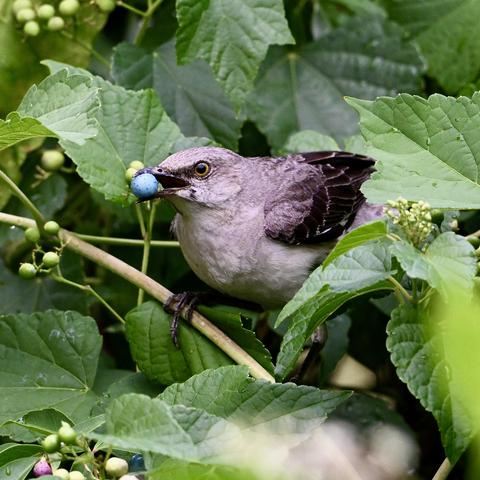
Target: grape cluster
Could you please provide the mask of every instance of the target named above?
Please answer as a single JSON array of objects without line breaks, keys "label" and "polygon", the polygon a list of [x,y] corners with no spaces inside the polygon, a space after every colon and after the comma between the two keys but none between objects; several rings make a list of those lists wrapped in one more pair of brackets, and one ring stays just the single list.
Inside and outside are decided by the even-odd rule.
[{"label": "grape cluster", "polygon": [[[56,32],[64,29],[69,19],[74,17],[80,9],[80,5],[79,0],[61,0],[56,7],[49,3],[36,3],[35,0],[15,0],[12,7],[13,13],[18,23],[23,25],[23,30],[26,36],[34,37],[40,34],[42,28],[52,32]],[[115,7],[115,0],[94,0],[100,10],[107,13],[112,11]]]},{"label": "grape cluster", "polygon": [[385,215],[391,220],[394,225],[398,225],[403,231],[412,244],[419,248],[423,244],[434,228],[432,221],[431,209],[428,203],[422,201],[416,202],[408,202],[406,199],[400,198],[395,201],[387,201],[388,206],[385,209]]}]

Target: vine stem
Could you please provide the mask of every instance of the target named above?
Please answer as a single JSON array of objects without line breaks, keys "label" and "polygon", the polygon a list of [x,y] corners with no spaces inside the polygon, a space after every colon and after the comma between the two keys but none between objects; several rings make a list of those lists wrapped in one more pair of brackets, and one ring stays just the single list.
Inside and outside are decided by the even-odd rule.
[{"label": "vine stem", "polygon": [[19,199],[24,205],[31,213],[40,232],[43,232],[43,227],[45,223],[45,220],[42,214],[30,200],[8,175],[6,174],[0,169],[0,178],[7,186]]},{"label": "vine stem", "polygon": [[109,69],[111,66],[109,61],[102,55],[90,45],[77,38],[73,35],[64,31],[60,31],[61,35],[75,42],[86,50],[95,58],[101,63]]},{"label": "vine stem", "polygon": [[409,302],[413,302],[413,298],[407,291],[394,277],[390,276],[389,275],[388,279],[395,287],[395,289],[401,293]]},{"label": "vine stem", "polygon": [[146,12],[143,11],[136,8],[131,5],[126,3],[121,0],[119,0],[118,2],[117,0],[117,5],[126,9],[130,11],[135,14],[140,15],[138,16],[144,17],[146,13]]},{"label": "vine stem", "polygon": [[446,480],[453,467],[448,458],[445,458],[435,474],[432,478],[432,480]]},{"label": "vine stem", "polygon": [[[122,277],[137,287],[143,289],[151,296],[163,304],[172,296],[172,292],[146,275],[112,255],[78,238],[74,233],[61,229],[59,233],[60,238],[67,248]],[[190,320],[191,325],[204,335],[238,364],[249,366],[250,373],[254,378],[266,380],[273,383],[275,381],[272,375],[253,358],[217,327],[199,313],[194,311]],[[24,228],[35,226],[35,221],[27,218],[0,212],[0,222]]]},{"label": "vine stem", "polygon": [[[144,239],[144,246],[142,259],[141,270],[142,273],[146,274],[148,269],[148,264],[149,260],[151,243],[153,227],[155,215],[156,204],[152,204],[151,202],[148,202],[149,213],[146,233]],[[137,306],[142,304],[144,300],[144,296],[145,292],[141,287],[138,292],[137,302]]]},{"label": "vine stem", "polygon": [[135,45],[139,45],[142,41],[146,31],[150,23],[151,18],[156,9],[160,6],[163,0],[156,0],[150,4],[148,8],[143,17],[141,25],[139,30],[134,41]]},{"label": "vine stem", "polygon": [[[78,234],[74,234],[79,238],[93,244],[117,245],[139,247],[144,247],[144,241],[140,239],[135,239],[115,237],[106,237],[82,234]],[[152,248],[153,247],[174,248],[179,248],[179,242],[173,241],[151,240],[150,244]]]}]

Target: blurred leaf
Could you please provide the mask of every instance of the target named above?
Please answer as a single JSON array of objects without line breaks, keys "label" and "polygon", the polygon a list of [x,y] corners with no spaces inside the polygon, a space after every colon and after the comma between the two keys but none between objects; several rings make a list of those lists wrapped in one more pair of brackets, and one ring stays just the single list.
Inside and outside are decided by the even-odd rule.
[{"label": "blurred leaf", "polygon": [[87,415],[96,397],[91,391],[96,371],[101,344],[101,338],[94,320],[74,312],[63,312],[51,310],[44,313],[8,315],[0,316],[0,353],[3,367],[0,373],[0,387],[3,393],[2,401],[0,405],[0,422],[15,420],[29,412],[46,408],[52,408],[74,419],[78,416]]},{"label": "blurred leaf", "polygon": [[477,270],[475,253],[472,245],[463,237],[450,232],[445,232],[434,239],[423,253],[407,242],[401,241],[394,242],[391,248],[392,254],[396,256],[405,272],[412,278],[419,278],[426,281],[434,288],[448,301],[448,285],[452,283],[462,290],[465,295],[472,294],[474,278]]},{"label": "blurred leaf", "polygon": [[359,112],[362,133],[368,143],[368,154],[377,160],[376,171],[361,189],[371,203],[382,203],[400,196],[412,201],[425,200],[434,208],[480,209],[480,188],[476,174],[480,164],[480,145],[477,141],[477,131],[480,127],[480,94],[476,93],[471,99],[464,97],[455,98],[434,94],[427,99],[402,93],[395,98],[382,98],[372,101],[348,99],[348,103]]},{"label": "blurred leaf", "polygon": [[341,238],[329,254],[322,264],[324,268],[335,259],[344,254],[350,250],[363,244],[371,241],[380,239],[386,236],[387,232],[387,224],[383,221],[375,221],[363,225],[351,231]]},{"label": "blurred leaf", "polygon": [[305,386],[298,386],[292,383],[276,384],[261,380],[254,381],[248,377],[248,370],[242,366],[229,366],[205,371],[192,377],[184,383],[170,386],[158,397],[172,405],[181,405],[203,409],[209,413],[226,419],[246,429],[253,429],[271,435],[279,434],[308,433],[325,421],[328,415],[351,395],[349,391],[337,392]]},{"label": "blurred leaf", "polygon": [[447,92],[453,94],[466,84],[477,79],[480,66],[480,35],[476,19],[480,16],[480,3],[476,0],[443,0],[433,2],[429,0],[405,0],[401,2],[390,0],[385,3],[392,19],[405,26],[413,35],[428,63],[428,73],[437,80]]},{"label": "blurred leaf", "polygon": [[56,135],[37,120],[33,118],[27,117],[22,118],[17,112],[12,112],[7,116],[6,120],[0,120],[0,150],[4,149],[17,143],[24,140],[37,137],[43,137],[54,136]]},{"label": "blurred leaf", "polygon": [[126,336],[130,346],[132,356],[140,369],[148,378],[156,380],[164,385],[168,385],[186,380],[192,375],[200,372],[206,369],[231,364],[232,360],[205,337],[185,322],[181,321],[178,329],[179,349],[174,346],[170,333],[171,315],[167,314],[158,303],[151,301],[133,309],[126,315]]},{"label": "blurred leaf", "polygon": [[132,44],[122,43],[116,47],[113,55],[112,75],[117,83],[127,88],[136,90],[153,87],[166,111],[179,126],[183,133],[188,136],[207,137],[213,138],[227,148],[236,149],[238,145],[238,138],[240,134],[241,123],[235,117],[233,108],[213,76],[210,67],[204,61],[199,60],[184,66],[177,66],[174,43],[170,42],[150,53]]},{"label": "blurred leaf", "polygon": [[221,85],[237,111],[241,108],[247,94],[251,91],[260,64],[266,55],[269,45],[294,43],[284,16],[283,1],[276,0],[177,0],[176,5],[179,26],[177,32],[177,55],[179,63],[188,63],[200,57],[208,62]]},{"label": "blurred leaf", "polygon": [[396,368],[399,378],[406,383],[410,391],[421,403],[424,408],[432,413],[437,421],[446,453],[451,462],[455,463],[468,446],[473,436],[472,423],[464,407],[451,394],[451,388],[455,389],[455,378],[452,379],[450,369],[443,357],[443,342],[448,341],[435,321],[422,307],[411,304],[404,304],[395,309],[387,326],[387,347],[391,354],[391,359]]},{"label": "blurred leaf", "polygon": [[24,480],[30,472],[34,465],[39,459],[43,451],[42,447],[38,445],[23,445],[10,443],[6,443],[0,446],[0,478],[7,479]]},{"label": "blurred leaf", "polygon": [[340,150],[340,148],[334,139],[326,135],[324,135],[312,130],[304,130],[294,134],[289,137],[287,143],[277,152],[283,154],[291,154],[305,152],[336,150]]},{"label": "blurred leaf", "polygon": [[97,134],[98,128],[94,116],[99,106],[98,89],[92,85],[92,80],[87,75],[71,74],[66,70],[61,70],[48,77],[40,83],[31,87],[24,97],[18,109],[19,115],[34,117],[57,136],[62,139],[81,145],[88,139],[93,137]]},{"label": "blurred leaf", "polygon": [[317,327],[323,323],[332,313],[349,300],[366,293],[392,288],[391,284],[385,280],[395,272],[392,268],[390,255],[387,241],[379,241],[356,247],[334,260],[324,268],[320,267],[313,272],[290,302],[285,305],[277,319],[277,326],[289,318],[288,329],[284,336],[278,357],[275,372],[278,378],[284,378],[294,366],[302,350],[303,346]]},{"label": "blurred leaf", "polygon": [[357,120],[343,100],[343,95],[352,95],[364,98],[373,98],[383,95],[393,95],[400,91],[421,92],[423,64],[415,47],[406,42],[401,28],[380,18],[354,18],[344,26],[334,30],[317,41],[295,51],[290,49],[272,48],[259,74],[254,92],[249,96],[248,115],[268,138],[273,147],[281,148],[291,134],[303,130],[314,130],[340,139],[357,131]]}]

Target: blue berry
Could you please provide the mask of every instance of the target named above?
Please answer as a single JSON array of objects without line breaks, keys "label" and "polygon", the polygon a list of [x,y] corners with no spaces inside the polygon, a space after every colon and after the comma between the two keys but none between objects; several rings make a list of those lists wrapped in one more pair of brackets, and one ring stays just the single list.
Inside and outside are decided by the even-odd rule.
[{"label": "blue berry", "polygon": [[142,173],[132,179],[130,186],[132,191],[135,196],[141,199],[147,199],[153,197],[157,193],[158,187],[158,182],[153,174],[147,173]]},{"label": "blue berry", "polygon": [[134,454],[131,458],[129,464],[130,462],[130,469],[132,472],[143,471],[145,470],[145,467],[144,458],[142,454]]}]

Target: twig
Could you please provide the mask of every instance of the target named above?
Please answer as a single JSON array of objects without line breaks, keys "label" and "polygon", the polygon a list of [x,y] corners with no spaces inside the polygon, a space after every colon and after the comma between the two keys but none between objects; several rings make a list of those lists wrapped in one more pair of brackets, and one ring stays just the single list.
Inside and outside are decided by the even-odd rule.
[{"label": "twig", "polygon": [[[64,229],[60,229],[59,236],[65,247],[71,250],[114,273],[124,278],[134,285],[145,290],[151,296],[162,303],[172,296],[172,292],[146,275],[117,258],[92,245],[85,242],[79,238],[75,234]],[[267,371],[253,358],[217,327],[199,313],[194,310],[190,321],[191,325],[204,335],[238,364],[248,366],[253,377],[271,382],[275,381],[271,374]],[[27,218],[0,212],[0,222],[24,228],[28,228],[35,225],[34,221]]]},{"label": "twig", "polygon": [[[108,237],[80,234],[74,234],[79,238],[83,239],[89,243],[95,244],[116,245],[139,247],[144,247],[144,240],[139,239],[135,239],[115,237]],[[175,248],[179,248],[179,242],[175,241],[152,240],[150,243],[151,247]]]},{"label": "twig", "polygon": [[432,480],[446,480],[453,467],[448,458],[445,458],[435,474],[432,478]]}]

